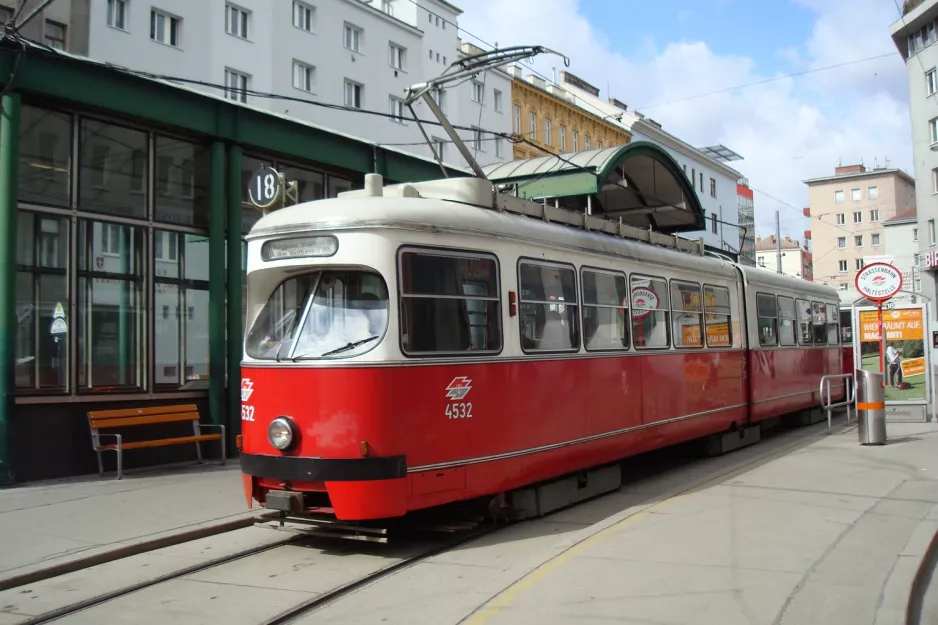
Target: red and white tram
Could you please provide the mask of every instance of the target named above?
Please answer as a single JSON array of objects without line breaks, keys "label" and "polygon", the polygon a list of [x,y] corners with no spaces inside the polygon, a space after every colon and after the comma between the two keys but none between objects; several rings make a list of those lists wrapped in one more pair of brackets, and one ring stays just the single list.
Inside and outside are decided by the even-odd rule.
[{"label": "red and white tram", "polygon": [[842,371],[837,291],[760,269],[496,210],[488,181],[464,178],[384,188],[371,176],[366,190],[277,210],[261,219],[248,237],[247,324],[243,368],[241,461],[246,495],[269,507],[294,512],[326,512],[346,521],[395,517],[414,510],[506,492],[590,469],[643,451],[742,428],[765,419],[819,406],[819,377]]}]

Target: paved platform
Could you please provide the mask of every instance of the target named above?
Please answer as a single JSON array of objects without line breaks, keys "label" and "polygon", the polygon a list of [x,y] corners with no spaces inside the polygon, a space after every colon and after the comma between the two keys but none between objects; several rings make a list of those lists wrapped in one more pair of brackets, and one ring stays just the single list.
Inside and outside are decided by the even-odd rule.
[{"label": "paved platform", "polygon": [[115,480],[111,474],[38,483],[0,490],[0,581],[136,545],[231,523],[257,515],[247,507],[242,494],[239,463],[235,459],[225,466],[201,465],[170,466],[155,470],[126,473],[121,480]]},{"label": "paved platform", "polygon": [[[620,492],[532,523],[518,525],[480,543],[438,556],[310,615],[303,623],[370,623],[500,625],[589,623],[730,625],[903,624],[911,584],[927,548],[938,531],[938,427],[934,424],[889,424],[889,445],[860,447],[855,425],[826,436],[826,424],[805,430],[693,467],[704,482],[682,493],[690,481],[686,470],[624,487]],[[935,602],[926,600],[922,623],[938,623]],[[610,512],[618,505],[620,509],[595,523],[597,508]],[[766,459],[766,443],[779,451]],[[750,464],[734,470],[731,466],[748,458]],[[938,594],[938,574],[928,595]]]}]

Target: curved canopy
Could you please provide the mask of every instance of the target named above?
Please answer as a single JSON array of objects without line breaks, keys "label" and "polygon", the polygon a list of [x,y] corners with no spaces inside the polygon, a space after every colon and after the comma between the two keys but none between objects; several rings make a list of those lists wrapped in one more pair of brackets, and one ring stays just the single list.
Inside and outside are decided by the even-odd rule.
[{"label": "curved canopy", "polygon": [[493,184],[515,186],[519,197],[538,200],[553,199],[562,207],[580,211],[587,210],[594,215],[617,219],[621,218],[624,223],[665,233],[697,231],[705,228],[704,213],[692,184],[674,159],[662,148],[650,142],[639,141],[621,146],[493,164],[482,169]]}]

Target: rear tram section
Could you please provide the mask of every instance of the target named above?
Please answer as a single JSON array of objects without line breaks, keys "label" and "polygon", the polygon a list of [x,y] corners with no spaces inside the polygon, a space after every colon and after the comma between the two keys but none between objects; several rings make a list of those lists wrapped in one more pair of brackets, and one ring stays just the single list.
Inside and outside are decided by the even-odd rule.
[{"label": "rear tram section", "polygon": [[[833,289],[725,261],[491,210],[484,203],[415,197],[371,197],[359,192],[283,209],[264,217],[250,234],[248,248],[248,320],[242,390],[242,467],[246,497],[289,513],[326,513],[344,520],[387,518],[442,504],[504,494],[573,475],[572,489],[586,493],[618,487],[618,469],[595,469],[631,455],[701,437],[746,429],[763,420],[818,407],[820,376],[841,371],[837,293]],[[561,497],[569,482],[550,495]]]}]

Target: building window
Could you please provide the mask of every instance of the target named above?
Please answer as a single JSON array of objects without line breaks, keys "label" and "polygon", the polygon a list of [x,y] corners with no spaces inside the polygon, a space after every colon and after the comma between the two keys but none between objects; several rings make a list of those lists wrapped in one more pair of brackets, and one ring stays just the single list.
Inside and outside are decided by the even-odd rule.
[{"label": "building window", "polygon": [[66,45],[66,26],[50,20],[46,20],[45,25],[45,43],[50,47],[60,50],[64,50]]},{"label": "building window", "polygon": [[503,112],[503,92],[499,90],[494,90],[494,97],[493,102],[495,112]]},{"label": "building window", "polygon": [[702,193],[704,190],[704,177],[703,172],[700,172],[699,177],[699,191]]},{"label": "building window", "polygon": [[857,188],[851,190],[852,201],[857,202],[861,200],[861,189]]},{"label": "building window", "polygon": [[503,140],[501,137],[497,137],[494,139],[495,143],[495,156],[501,158],[503,155]]},{"label": "building window", "polygon": [[933,220],[928,220],[927,225],[928,229],[929,245],[935,245],[936,243],[935,220],[931,219]]},{"label": "building window", "polygon": [[838,190],[836,191],[835,192],[835,203],[843,203],[844,201],[844,191],[842,190]]},{"label": "building window", "polygon": [[715,179],[711,177],[710,180],[710,194],[712,198],[716,198],[717,196],[717,190],[716,181]]},{"label": "building window", "polygon": [[875,247],[880,245],[880,239],[881,235],[878,233],[873,233],[875,234],[871,234],[871,245]]},{"label": "building window", "polygon": [[552,146],[552,136],[551,119],[545,119],[545,142],[548,146]]},{"label": "building window", "polygon": [[18,194],[21,201],[47,205],[68,206],[71,198],[70,188],[72,156],[72,119],[70,115],[41,109],[23,104],[21,108],[20,162],[18,170]]},{"label": "building window", "polygon": [[225,82],[226,86],[225,97],[235,101],[239,101],[243,103],[247,103],[247,91],[249,87],[249,77],[243,73],[229,69],[225,69]]},{"label": "building window", "polygon": [[15,387],[19,393],[39,392],[52,393],[69,391],[69,364],[71,360],[69,334],[77,330],[70,308],[69,275],[69,219],[61,217],[18,211],[17,218],[15,329]]},{"label": "building window", "polygon": [[315,11],[314,7],[299,1],[293,1],[293,25],[296,27],[311,33],[314,31],[314,23]]},{"label": "building window", "polygon": [[537,137],[536,132],[537,127],[536,124],[537,120],[535,111],[531,111],[529,114],[529,138],[536,141]]},{"label": "building window", "polygon": [[691,171],[690,182],[692,187],[695,187],[696,183],[696,169],[692,167]]},{"label": "building window", "polygon": [[512,124],[513,133],[520,134],[520,124],[521,110],[519,105],[513,105],[513,126]]},{"label": "building window", "polygon": [[345,48],[353,51],[359,53],[361,52],[361,41],[363,33],[362,29],[346,23],[344,27],[344,44]]},{"label": "building window", "polygon": [[584,138],[584,146],[585,150],[590,150],[591,148],[591,139],[589,135],[585,135]]},{"label": "building window", "polygon": [[150,38],[155,41],[169,45],[179,47],[180,41],[181,19],[156,10],[151,10],[150,29]]},{"label": "building window", "polygon": [[226,32],[234,36],[245,39],[248,39],[248,28],[249,12],[229,4],[226,7]]},{"label": "building window", "polygon": [[861,235],[855,235],[854,240],[855,238],[855,247],[860,248],[858,247],[863,247],[863,236]]},{"label": "building window", "polygon": [[839,225],[845,225],[845,215],[844,213],[840,213],[836,215],[836,224]]},{"label": "building window", "polygon": [[431,50],[429,50],[429,56],[430,60],[433,60],[433,51]]},{"label": "building window", "polygon": [[394,43],[389,43],[389,63],[391,67],[400,70],[405,70],[405,65],[406,49]]},{"label": "building window", "polygon": [[920,266],[920,260],[921,256],[919,253],[915,253],[913,257],[913,264],[916,268]]},{"label": "building window", "polygon": [[390,95],[389,102],[389,111],[391,116],[391,120],[398,123],[404,123],[404,101],[399,98]]},{"label": "building window", "polygon": [[472,81],[472,90],[471,97],[473,102],[479,103],[483,103],[484,99],[484,87],[482,83],[476,81]]},{"label": "building window", "polygon": [[938,143],[938,118],[934,118],[929,121],[929,126],[930,140],[931,144]]},{"label": "building window", "polygon": [[79,207],[84,210],[140,218],[147,218],[147,168],[148,138],[145,132],[87,119],[81,122],[79,161]]},{"label": "building window", "polygon": [[935,94],[938,89],[938,73],[935,68],[925,74],[926,82],[927,95],[931,95]]},{"label": "building window", "polygon": [[345,106],[361,109],[363,105],[363,85],[346,79],[344,85],[344,102]]},{"label": "building window", "polygon": [[572,134],[573,144],[573,152],[578,152],[579,150],[579,141],[578,132],[577,130],[573,130]]},{"label": "building window", "polygon": [[108,0],[107,9],[107,24],[109,26],[123,30],[126,28],[126,0]]},{"label": "building window", "polygon": [[919,232],[918,228],[914,228],[913,231],[913,241],[918,243],[919,239]]},{"label": "building window", "polygon": [[312,92],[315,81],[315,68],[299,61],[293,60],[293,84],[294,88],[307,92]]},{"label": "building window", "polygon": [[854,224],[858,224],[862,223],[862,212],[858,211],[853,212],[853,222]]},{"label": "building window", "polygon": [[876,186],[872,186],[868,188],[868,199],[878,199],[878,187]]},{"label": "building window", "polygon": [[444,154],[445,146],[446,142],[442,139],[438,137],[433,137],[432,141],[434,149],[438,157],[441,161],[444,160]]},{"label": "building window", "polygon": [[864,265],[864,260],[861,258],[857,258],[859,259],[855,259],[855,269],[858,271],[862,269]]},{"label": "building window", "polygon": [[10,24],[13,20],[14,13],[13,9],[6,7],[0,6],[0,25],[5,25]]},{"label": "building window", "polygon": [[559,129],[560,137],[560,149],[562,153],[565,153],[567,149],[566,134],[566,126],[560,125]]},{"label": "building window", "polygon": [[847,260],[840,260],[838,264],[839,264],[839,271],[843,273],[843,272],[847,272],[848,268],[848,265]]},{"label": "building window", "polygon": [[483,151],[482,130],[476,126],[472,126],[472,136],[471,141],[473,146],[476,150]]},{"label": "building window", "polygon": [[95,393],[146,390],[146,297],[144,292],[145,274],[145,229],[119,224],[110,224],[83,219],[79,223],[78,250],[78,320],[74,325],[78,340],[78,391]]},{"label": "building window", "polygon": [[716,213],[711,213],[711,229],[712,233],[716,234],[718,231],[718,221]]},{"label": "building window", "polygon": [[838,248],[846,248],[846,237],[838,237],[837,242],[838,240]]}]

